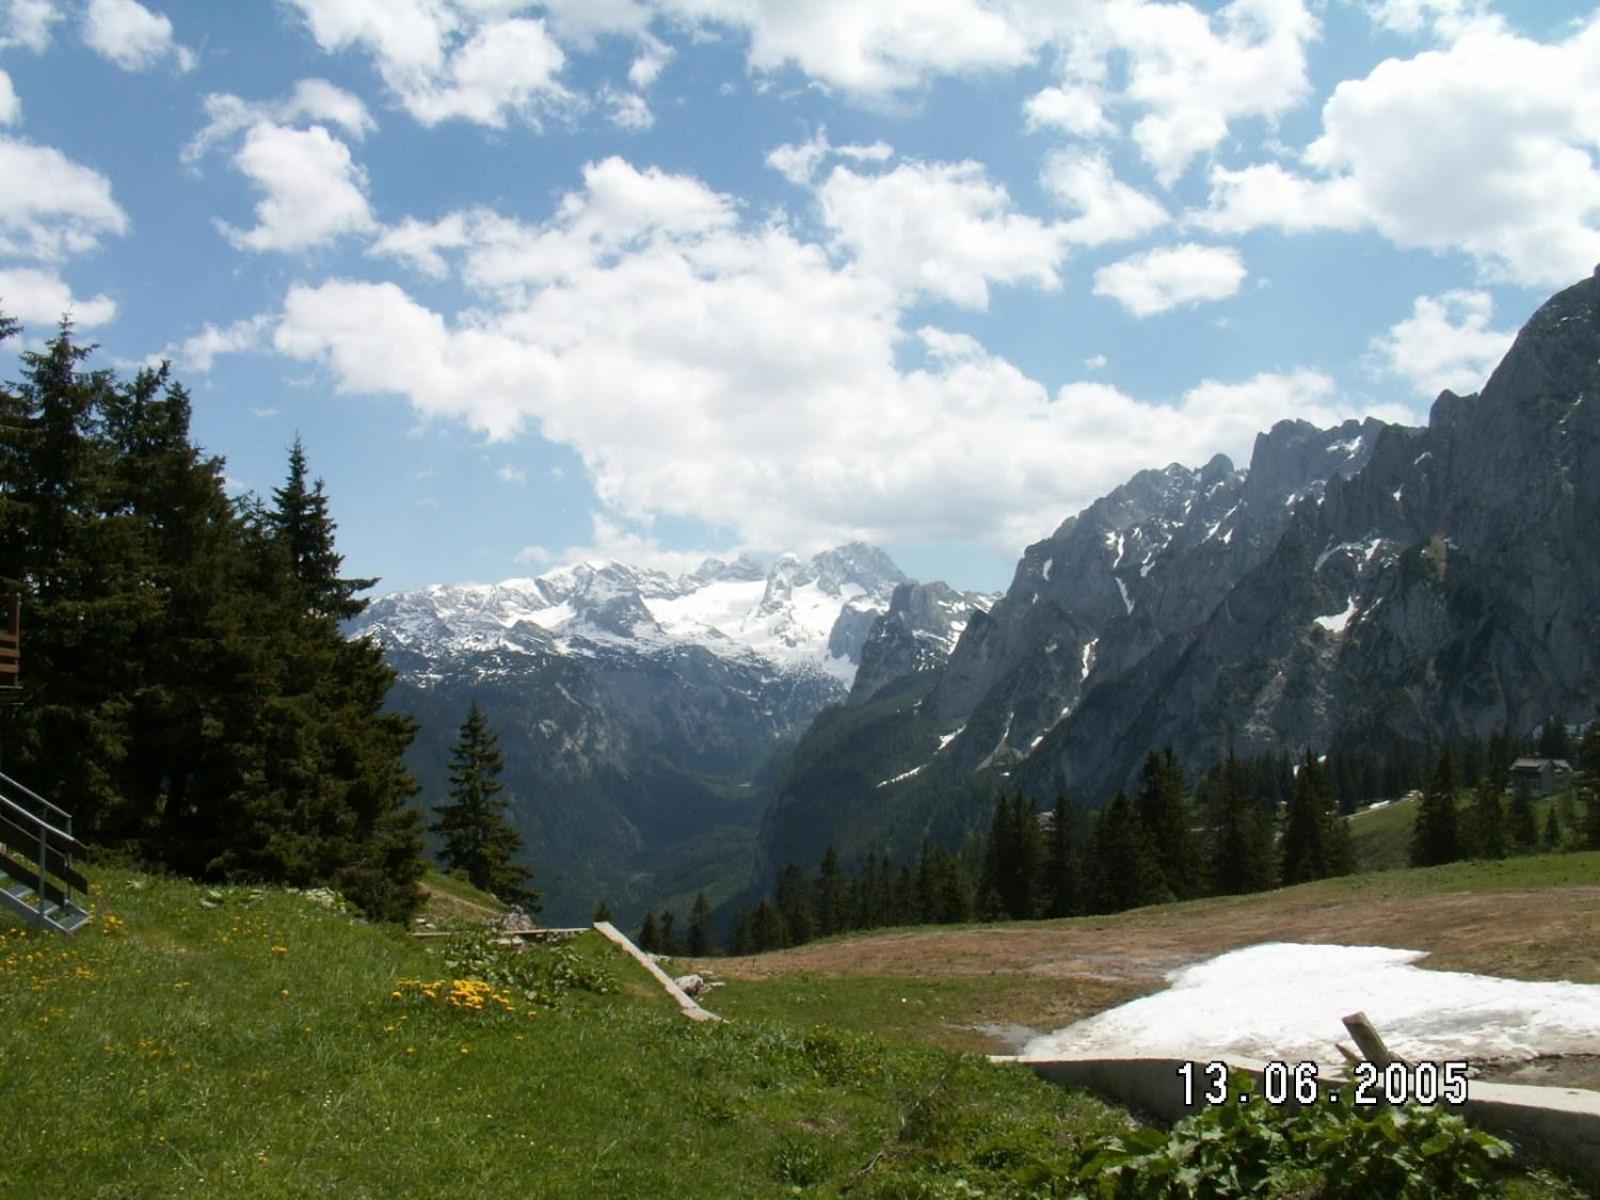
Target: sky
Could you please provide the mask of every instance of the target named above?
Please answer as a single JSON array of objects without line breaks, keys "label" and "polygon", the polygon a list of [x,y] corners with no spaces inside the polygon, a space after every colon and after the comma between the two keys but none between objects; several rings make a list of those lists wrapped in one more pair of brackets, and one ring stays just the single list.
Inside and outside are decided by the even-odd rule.
[{"label": "sky", "polygon": [[195,438],[224,460],[231,489],[269,494],[298,435],[330,495],[348,570],[390,589],[531,575],[585,557],[688,570],[709,554],[809,552],[854,539],[880,544],[912,575],[972,588],[1003,588],[1022,548],[1140,469],[1227,454],[1244,466],[1256,432],[1285,417],[1325,424],[1368,414],[1420,424],[1441,388],[1476,391],[1534,307],[1600,263],[1600,12],[1562,0],[558,0],[0,0],[0,304],[36,347],[65,313],[121,372],[165,357],[193,395]]}]

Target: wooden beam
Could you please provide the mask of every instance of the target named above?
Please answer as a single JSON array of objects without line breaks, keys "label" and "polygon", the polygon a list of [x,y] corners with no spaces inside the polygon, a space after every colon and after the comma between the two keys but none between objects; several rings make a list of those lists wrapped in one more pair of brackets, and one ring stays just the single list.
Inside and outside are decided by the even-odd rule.
[{"label": "wooden beam", "polygon": [[1399,1060],[1388,1050],[1382,1039],[1363,1011],[1342,1017],[1342,1021],[1366,1059],[1381,1068]]}]

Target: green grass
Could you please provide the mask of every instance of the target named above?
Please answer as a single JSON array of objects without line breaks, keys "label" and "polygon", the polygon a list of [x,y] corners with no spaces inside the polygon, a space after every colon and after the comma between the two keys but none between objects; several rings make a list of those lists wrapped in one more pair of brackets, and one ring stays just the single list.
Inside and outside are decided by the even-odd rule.
[{"label": "green grass", "polygon": [[[1380,808],[1360,810],[1349,820],[1357,871],[1386,871],[1407,867],[1410,840],[1420,802],[1414,799],[1392,801]],[[1571,790],[1551,796],[1536,798],[1531,803],[1541,838],[1547,817],[1552,806],[1558,810],[1568,844],[1574,844],[1577,839],[1576,827],[1581,823],[1582,803]],[[1464,791],[1458,797],[1458,829],[1464,830],[1470,827],[1472,797]]]},{"label": "green grass", "polygon": [[[448,1007],[449,952],[273,889],[211,890],[120,870],[100,875],[96,922],[71,939],[0,923],[0,1086],[18,1108],[0,1164],[5,1193],[75,1197],[390,1197],[446,1194],[568,1196],[777,1196],[812,1187],[827,1192],[872,1161],[856,1196],[971,1167],[975,1180],[993,1169],[971,1161],[985,1146],[990,1162],[1064,1148],[1127,1123],[1118,1111],[971,1056],[798,1024],[754,1020],[711,1026],[688,1023],[613,947],[590,934],[570,950],[584,970],[608,972],[625,985],[608,994],[569,990],[553,1007],[524,1005],[517,993],[479,1013]],[[430,1001],[416,982],[447,981]]]}]

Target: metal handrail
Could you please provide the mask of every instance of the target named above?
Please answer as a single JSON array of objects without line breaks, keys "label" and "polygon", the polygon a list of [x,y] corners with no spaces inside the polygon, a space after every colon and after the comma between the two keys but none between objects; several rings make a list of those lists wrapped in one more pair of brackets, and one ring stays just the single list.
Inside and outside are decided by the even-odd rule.
[{"label": "metal handrail", "polygon": [[70,826],[71,813],[66,810],[54,804],[31,790],[19,782],[0,772],[0,783],[15,789],[31,799],[46,807],[52,813],[67,818]]},{"label": "metal handrail", "polygon": [[42,831],[46,831],[76,841],[70,831],[61,829],[51,824],[24,806],[19,804],[0,793],[0,806],[15,813],[25,816],[31,822],[38,825]]}]

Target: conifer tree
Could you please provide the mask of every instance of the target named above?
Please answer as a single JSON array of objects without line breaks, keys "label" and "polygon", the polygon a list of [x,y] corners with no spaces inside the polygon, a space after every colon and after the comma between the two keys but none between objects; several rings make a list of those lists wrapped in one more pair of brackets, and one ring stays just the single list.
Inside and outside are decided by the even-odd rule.
[{"label": "conifer tree", "polygon": [[830,843],[821,862],[814,890],[814,907],[818,934],[825,937],[844,929],[846,911],[845,878],[840,869],[837,849]]},{"label": "conifer tree", "polygon": [[1500,859],[1506,857],[1506,824],[1500,785],[1495,777],[1486,773],[1480,780],[1474,793],[1471,815],[1472,841],[1475,854],[1486,859]]},{"label": "conifer tree", "polygon": [[647,953],[659,953],[661,949],[660,927],[655,914],[653,910],[647,912],[641,924],[636,941],[639,948]]},{"label": "conifer tree", "polygon": [[1210,811],[1209,870],[1212,891],[1216,894],[1235,894],[1256,892],[1271,888],[1276,881],[1272,818],[1254,798],[1248,770],[1231,752],[1208,781],[1207,802]]},{"label": "conifer tree", "polygon": [[1461,857],[1460,842],[1457,825],[1456,792],[1456,774],[1453,750],[1447,745],[1441,752],[1432,778],[1422,797],[1413,829],[1408,854],[1410,864],[1414,866],[1436,865],[1455,861]]},{"label": "conifer tree", "polygon": [[1063,794],[1058,799],[1049,819],[1043,890],[1044,894],[1044,915],[1050,917],[1072,916],[1081,911],[1084,902],[1082,878],[1084,867],[1078,834],[1082,816]]},{"label": "conifer tree", "polygon": [[[1170,745],[1162,754],[1151,750],[1141,771],[1139,790],[1134,799],[1134,806],[1153,847],[1165,887],[1175,898],[1184,899],[1199,893],[1199,875],[1187,807],[1184,802],[1183,772]],[[1273,777],[1274,762],[1269,758],[1262,773],[1263,777]]]},{"label": "conifer tree", "polygon": [[592,916],[592,921],[597,924],[603,922],[611,923],[615,921],[615,915],[608,898],[602,898],[597,905]]},{"label": "conifer tree", "polygon": [[285,550],[308,607],[315,614],[346,620],[363,611],[368,603],[355,594],[373,587],[376,579],[346,579],[339,577],[344,558],[333,548],[336,525],[330,514],[322,479],[308,485],[308,466],[302,442],[297,436],[290,450],[289,471],[285,484],[273,491],[274,506],[268,520]]},{"label": "conifer tree", "polygon": [[696,957],[708,957],[716,952],[710,906],[704,891],[699,891],[696,896],[692,910],[687,943],[687,950],[690,955]]},{"label": "conifer tree", "polygon": [[1347,873],[1353,868],[1353,857],[1347,828],[1339,812],[1327,771],[1308,749],[1294,780],[1281,845],[1281,883],[1289,885]]},{"label": "conifer tree", "polygon": [[1544,826],[1542,842],[1543,847],[1548,850],[1555,850],[1561,847],[1563,839],[1562,826],[1559,818],[1557,806],[1552,803],[1548,808]]},{"label": "conifer tree", "polygon": [[658,952],[664,955],[676,955],[681,953],[682,947],[676,932],[676,914],[671,908],[662,908],[658,920]]},{"label": "conifer tree", "polygon": [[789,863],[780,871],[775,891],[775,902],[786,932],[786,945],[800,945],[811,940],[815,930],[815,921],[812,910],[809,882],[798,864]]},{"label": "conifer tree", "polygon": [[749,920],[750,952],[759,953],[784,948],[790,944],[789,934],[780,911],[766,899],[761,899]]},{"label": "conifer tree", "polygon": [[1171,899],[1162,879],[1157,857],[1135,807],[1120,789],[1111,803],[1101,810],[1095,825],[1094,855],[1097,910],[1104,912],[1114,912]]},{"label": "conifer tree", "polygon": [[473,885],[536,912],[540,894],[524,885],[529,871],[513,861],[521,847],[521,837],[507,821],[508,799],[498,778],[505,763],[483,709],[473,699],[451,755],[449,802],[438,807],[431,830],[443,838],[440,859],[449,869],[462,871]]},{"label": "conifer tree", "polygon": [[1518,850],[1526,852],[1536,845],[1538,838],[1538,830],[1532,802],[1531,788],[1525,779],[1517,779],[1513,786],[1509,809],[1510,840]]}]

